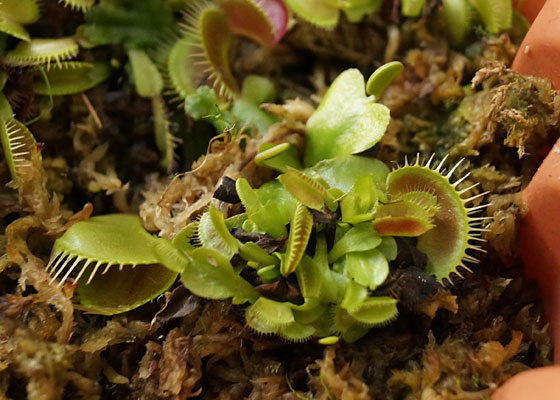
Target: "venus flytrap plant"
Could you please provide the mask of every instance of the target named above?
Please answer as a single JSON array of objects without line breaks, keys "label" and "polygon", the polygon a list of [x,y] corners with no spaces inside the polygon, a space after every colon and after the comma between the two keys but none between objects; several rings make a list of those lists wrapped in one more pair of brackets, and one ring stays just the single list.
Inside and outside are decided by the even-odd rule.
[{"label": "venus flytrap plant", "polygon": [[305,205],[301,203],[297,203],[294,215],[291,221],[290,233],[286,247],[286,251],[284,260],[280,268],[282,275],[287,276],[294,272],[298,266],[305,252],[313,226],[313,217]]},{"label": "venus flytrap plant", "polygon": [[164,86],[164,80],[155,64],[150,58],[146,52],[140,49],[132,49],[128,51],[128,57],[132,72],[132,79],[137,92],[139,96],[150,99],[152,103],[152,113],[154,125],[154,134],[156,145],[162,156],[161,165],[169,169],[174,166],[175,156],[174,150],[179,140],[171,133],[170,126],[166,104],[161,94]]},{"label": "venus flytrap plant", "polygon": [[58,281],[58,286],[62,285],[71,278],[73,283],[77,284],[76,296],[82,307],[89,312],[109,315],[124,312],[137,307],[151,300],[169,288],[188,261],[187,257],[164,239],[156,238],[145,231],[138,216],[114,214],[95,217],[86,222],[79,222],[73,225],[55,242],[47,269],[52,276],[52,282]]},{"label": "venus flytrap plant", "polygon": [[463,44],[466,36],[470,30],[475,14],[473,9],[468,0],[442,0],[443,5],[442,12],[444,20],[447,21],[447,27],[451,33],[456,44]]},{"label": "venus flytrap plant", "polygon": [[164,81],[167,91],[175,96],[173,100],[178,100],[183,101],[187,96],[196,92],[196,69],[192,62],[193,52],[197,49],[192,44],[192,39],[183,36],[174,43],[169,51],[166,61],[161,69],[164,71]]},{"label": "venus flytrap plant", "polygon": [[403,0],[400,5],[401,7],[401,15],[408,17],[415,17],[420,15],[424,7],[426,0]]},{"label": "venus flytrap plant", "polygon": [[502,31],[509,29],[512,24],[512,18],[513,8],[511,0],[497,0],[493,1],[475,0],[470,0],[471,5],[476,9],[488,31],[493,34],[497,34]]},{"label": "venus flytrap plant", "polygon": [[2,112],[4,113],[0,122],[0,137],[5,159],[9,169],[12,180],[9,185],[16,188],[22,175],[27,173],[28,169],[31,167],[34,160],[40,157],[35,139],[32,134],[23,123],[12,117],[11,109]]},{"label": "venus flytrap plant", "polygon": [[[392,171],[379,161],[352,154],[374,146],[389,120],[384,106],[374,103],[388,84],[377,80],[397,75],[378,72],[373,79],[372,97],[366,97],[364,79],[358,71],[350,70],[338,77],[307,124],[308,141],[304,156],[306,168],[302,168],[297,152],[293,153],[289,144],[264,146],[257,157],[257,162],[281,172],[277,178],[255,189],[242,177],[235,182],[237,198],[245,208],[243,213],[226,219],[212,204],[196,222],[189,224],[170,242],[150,235],[143,230],[137,217],[112,215],[74,224],[56,243],[48,267],[55,280],[60,279],[61,284],[71,278],[78,283],[77,298],[89,312],[112,313],[126,311],[150,300],[170,285],[179,271],[184,285],[194,294],[211,299],[231,299],[234,304],[248,304],[245,313],[247,325],[258,333],[277,335],[287,340],[300,341],[316,336],[330,344],[336,336],[350,342],[358,340],[372,328],[390,323],[398,314],[398,299],[379,292],[395,268],[391,263],[397,256],[396,236],[417,237],[417,248],[427,254],[429,262],[426,273],[433,274],[438,281],[450,280],[467,261],[477,261],[466,251],[482,249],[469,243],[475,236],[477,219],[470,215],[484,207],[467,208],[466,203],[477,198],[463,199],[462,195],[472,188],[457,189],[464,177],[452,183],[450,179],[459,164],[443,173],[444,160],[432,169],[432,160],[407,164]],[[109,279],[130,281],[133,269],[125,266],[143,264],[151,281],[130,295],[132,300],[123,299]],[[327,113],[336,106],[346,113]],[[326,143],[317,143],[321,133]],[[342,139],[346,144],[333,150]],[[356,126],[370,129],[360,132]],[[83,281],[87,269],[90,278]]]},{"label": "venus flytrap plant", "polygon": [[228,55],[232,40],[232,34],[229,28],[227,18],[224,13],[219,10],[212,7],[207,7],[200,12],[193,25],[186,33],[191,33],[199,42],[193,46],[200,47],[200,52],[193,54],[195,65],[199,65],[205,74],[207,74],[207,78],[216,89],[218,95],[227,98],[231,98],[239,94],[239,88],[237,83],[231,72]]},{"label": "venus flytrap plant", "polygon": [[95,2],[95,0],[59,0],[59,2],[63,4],[63,5],[72,9],[73,10],[78,11],[85,12],[93,6]]},{"label": "venus flytrap plant", "polygon": [[269,168],[281,173],[288,172],[288,168],[292,168],[297,170],[302,168],[296,149],[291,144],[286,142],[275,145],[274,144],[264,142],[259,148],[259,153],[255,156],[254,161],[257,165]]},{"label": "venus flytrap plant", "polygon": [[435,168],[431,168],[432,157],[423,165],[418,158],[414,164],[401,167],[390,173],[387,179],[387,190],[390,196],[395,196],[399,197],[411,191],[423,191],[429,193],[437,198],[437,208],[432,221],[433,227],[419,237],[417,247],[428,255],[428,263],[427,272],[436,276],[439,281],[449,280],[452,274],[460,275],[458,267],[468,269],[464,261],[477,263],[477,259],[466,252],[469,250],[482,251],[481,247],[470,242],[479,240],[479,234],[482,229],[475,227],[482,219],[471,216],[480,210],[485,208],[487,204],[470,208],[466,206],[469,202],[484,196],[488,193],[482,193],[466,199],[461,196],[473,188],[471,187],[461,190],[457,186],[466,179],[466,175],[452,183],[451,178],[462,160],[457,163],[447,173],[441,174],[445,159],[438,164]]},{"label": "venus flytrap plant", "polygon": [[215,207],[211,205],[206,213],[203,214],[198,223],[197,235],[203,247],[214,250],[229,259],[238,252],[240,244],[235,237],[233,237],[226,226],[223,216]]},{"label": "venus flytrap plant", "polygon": [[27,66],[33,66],[46,64],[48,69],[53,62],[58,64],[63,61],[73,58],[78,54],[79,48],[78,44],[73,37],[65,37],[67,38],[49,39],[35,39],[20,42],[15,48],[4,55],[4,62],[9,65],[18,67]]},{"label": "venus flytrap plant", "polygon": [[39,18],[39,8],[37,2],[34,0],[3,0],[0,4],[0,31],[21,40],[28,41],[30,40],[29,34],[23,27],[23,25],[31,24]]},{"label": "venus flytrap plant", "polygon": [[[327,91],[321,104],[307,122],[306,131],[307,144],[304,159],[305,166],[311,166],[322,160],[330,159],[338,155],[355,154],[370,148],[381,139],[389,122],[389,109],[383,105],[376,103],[373,97],[367,98],[365,92],[365,83],[362,75],[357,69],[349,69],[338,76]],[[346,118],[339,118],[338,115],[344,115]]]},{"label": "venus flytrap plant", "polygon": [[290,167],[288,167],[288,171],[278,177],[278,179],[289,193],[300,203],[309,208],[319,211],[323,209],[327,200],[329,200],[329,194],[326,188],[317,180],[301,172]]},{"label": "venus flytrap plant", "polygon": [[[268,48],[273,47],[282,37],[286,31],[288,20],[288,13],[283,3],[278,0],[216,0],[216,7],[207,2],[195,1],[185,12],[185,21],[182,25],[183,35],[187,38],[183,42],[189,49],[174,49],[173,62],[184,62],[185,57],[189,57],[191,67],[186,71],[195,71],[193,75],[198,79],[202,77],[209,81],[220,97],[229,100],[240,95],[239,86],[231,71],[228,56],[234,35],[242,35],[250,38]],[[185,88],[191,86],[184,83],[186,79],[180,79],[181,74],[170,70],[170,75],[172,82],[181,82],[175,89],[179,93],[186,93]]]},{"label": "venus flytrap plant", "polygon": [[83,92],[96,86],[108,78],[110,74],[110,68],[108,64],[99,62],[97,63],[91,63],[75,61],[65,61],[51,65],[49,70],[36,71],[33,89],[38,95],[54,96],[74,94]]},{"label": "venus flytrap plant", "polygon": [[346,16],[350,22],[357,22],[365,16],[373,13],[378,10],[382,2],[381,0],[311,0],[307,1],[289,0],[285,0],[286,4],[293,12],[304,20],[317,26],[324,28],[334,28],[338,23],[340,16],[340,12],[345,12]]},{"label": "venus flytrap plant", "polygon": [[[488,32],[495,35],[512,27],[513,11],[512,0],[497,0],[493,1],[479,0],[442,0],[442,14],[446,22],[449,29],[453,35],[456,43],[461,44],[471,27],[473,18],[477,13]],[[421,14],[427,0],[403,0],[401,3],[401,13],[407,17],[417,17]]]}]

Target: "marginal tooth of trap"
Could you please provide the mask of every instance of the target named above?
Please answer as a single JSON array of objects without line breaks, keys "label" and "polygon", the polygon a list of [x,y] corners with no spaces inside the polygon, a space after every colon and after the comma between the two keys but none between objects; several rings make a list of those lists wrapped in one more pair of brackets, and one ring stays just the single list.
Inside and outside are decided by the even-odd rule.
[{"label": "marginal tooth of trap", "polygon": [[471,217],[470,220],[471,221],[475,222],[478,221],[490,221],[495,219],[492,217]]},{"label": "marginal tooth of trap", "polygon": [[466,270],[470,273],[474,272],[473,271],[463,263],[462,263],[458,266]]},{"label": "marginal tooth of trap", "polygon": [[458,167],[462,164],[465,159],[466,158],[461,158],[449,171],[446,176],[448,178],[450,178]]},{"label": "marginal tooth of trap", "polygon": [[444,164],[449,156],[449,154],[446,154],[439,164],[435,170],[436,172],[440,172],[441,169]]},{"label": "marginal tooth of trap", "polygon": [[490,232],[490,230],[485,228],[480,228],[472,227],[471,226],[470,231],[479,232]]},{"label": "marginal tooth of trap", "polygon": [[103,263],[103,261],[97,261],[96,265],[95,265],[93,270],[88,279],[86,283],[86,285],[90,283],[95,275],[98,269]]},{"label": "marginal tooth of trap", "polygon": [[65,260],[61,266],[59,268],[58,266],[54,268],[51,272],[52,273],[50,274],[55,273],[55,275],[54,275],[49,283],[50,284],[52,284],[65,269],[68,263],[73,259],[74,259],[72,255],[69,255]]},{"label": "marginal tooth of trap", "polygon": [[60,252],[50,259],[45,269],[45,270],[48,274],[50,269],[51,269],[58,263],[58,259],[62,257],[63,258],[67,256],[68,254],[64,252]]},{"label": "marginal tooth of trap", "polygon": [[79,281],[89,265],[95,261],[93,260],[87,260],[85,264],[84,264],[80,270],[80,271],[76,277],[75,280],[76,283],[79,282]]},{"label": "marginal tooth of trap", "polygon": [[116,265],[112,263],[108,263],[105,269],[103,270],[102,275],[106,274],[108,272],[109,268],[110,268],[114,265]]},{"label": "marginal tooth of trap", "polygon": [[[477,182],[477,183],[474,184],[466,188],[459,191],[458,190],[459,195],[461,195],[479,186],[481,184]],[[462,199],[465,201],[469,201],[469,199]]]},{"label": "marginal tooth of trap", "polygon": [[61,278],[58,285],[56,286],[59,288],[64,284],[72,272],[80,262],[84,260],[84,258],[78,257],[72,265],[68,270],[65,275]]},{"label": "marginal tooth of trap", "polygon": [[408,157],[409,156],[405,155],[404,164],[404,166],[409,166]]},{"label": "marginal tooth of trap", "polygon": [[432,153],[432,154],[425,164],[424,165],[425,168],[430,168],[430,166],[435,156],[435,153]]},{"label": "marginal tooth of trap", "polygon": [[464,202],[469,202],[474,200],[485,196],[491,192],[487,191],[482,193],[469,197],[471,198],[464,199]]},{"label": "marginal tooth of trap", "polygon": [[471,245],[470,244],[469,249],[471,249],[482,252],[483,253],[487,253],[487,251],[481,247],[479,246]]},{"label": "marginal tooth of trap", "polygon": [[464,176],[460,178],[452,184],[455,188],[456,187],[470,176],[471,172],[466,173]]},{"label": "marginal tooth of trap", "polygon": [[456,271],[452,272],[462,279],[464,279],[464,277],[458,270],[454,270]]},{"label": "marginal tooth of trap", "polygon": [[476,212],[486,208],[490,206],[492,204],[490,203],[486,204],[484,204],[477,206],[468,208],[467,213],[469,216]]},{"label": "marginal tooth of trap", "polygon": [[11,146],[11,151],[16,150],[22,147],[26,146],[26,144],[24,143],[21,143],[17,144],[13,144],[15,145]]},{"label": "marginal tooth of trap", "polygon": [[480,237],[472,236],[470,236],[468,240],[473,240],[478,242],[485,243],[487,242],[487,240]]},{"label": "marginal tooth of trap", "polygon": [[414,165],[416,166],[420,166],[420,153],[417,153],[416,158],[416,160]]},{"label": "marginal tooth of trap", "polygon": [[475,264],[479,264],[481,262],[478,259],[469,255],[466,255],[462,258],[467,261]]}]

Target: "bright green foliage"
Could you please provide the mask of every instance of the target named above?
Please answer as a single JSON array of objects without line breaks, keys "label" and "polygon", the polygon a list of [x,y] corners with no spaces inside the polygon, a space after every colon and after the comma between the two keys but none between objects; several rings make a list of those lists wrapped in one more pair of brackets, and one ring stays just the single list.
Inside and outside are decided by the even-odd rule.
[{"label": "bright green foliage", "polygon": [[301,18],[318,26],[326,28],[332,28],[337,25],[339,18],[339,8],[324,0],[311,0],[307,1],[291,0],[285,0],[285,1],[289,8]]},{"label": "bright green foliage", "polygon": [[[444,175],[440,172],[443,162],[434,170],[418,161],[391,171],[380,161],[350,154],[371,147],[373,139],[360,137],[356,125],[385,130],[386,123],[371,113],[371,98],[366,98],[363,78],[359,72],[351,70],[337,79],[308,124],[306,158],[312,157],[311,167],[301,169],[301,155],[287,143],[269,144],[261,148],[256,162],[284,173],[255,190],[244,177],[236,180],[235,187],[245,212],[227,219],[212,204],[200,218],[180,231],[171,243],[148,234],[142,227],[138,216],[110,215],[75,224],[56,241],[48,270],[61,284],[71,277],[78,281],[78,298],[82,307],[92,312],[111,314],[129,310],[150,300],[167,288],[179,272],[183,284],[196,295],[212,299],[230,299],[235,304],[248,303],[245,313],[248,326],[260,333],[277,335],[288,340],[301,341],[316,335],[326,343],[336,342],[334,335],[347,341],[358,340],[374,327],[390,323],[398,314],[396,298],[376,295],[375,290],[384,284],[391,273],[389,263],[397,258],[398,249],[394,236],[417,236],[417,248],[429,255],[428,271],[441,280],[448,279],[464,261],[477,261],[465,251],[478,248],[469,244],[473,230],[465,198],[450,179],[457,165]],[[185,107],[199,118],[216,111],[214,91],[207,88],[187,97]],[[273,300],[266,292],[275,286],[291,288],[286,295],[275,293]],[[342,139],[354,143],[344,151],[333,150]],[[336,104],[340,108],[337,115],[324,114]],[[384,89],[375,83],[373,92],[378,95]],[[80,279],[86,270],[90,271],[88,282]],[[117,291],[120,286],[126,289],[127,296]],[[96,274],[102,264],[105,273]],[[139,278],[137,287],[129,283]],[[137,276],[140,267],[144,272]]]},{"label": "bright green foliage", "polygon": [[[243,84],[243,94],[232,103],[230,107],[227,103],[218,108],[218,103],[224,102],[218,97],[213,89],[203,85],[197,88],[196,92],[188,94],[185,99],[185,112],[190,116],[196,120],[204,119],[214,125],[217,131],[220,133],[226,130],[231,132],[243,127],[253,128],[257,134],[264,134],[270,126],[278,121],[276,117],[260,108],[259,105],[273,94],[270,87],[259,78],[258,83],[254,80],[259,77],[253,77],[253,79],[246,79]],[[265,93],[260,96],[255,92],[260,86],[264,86]]]},{"label": "bright green foliage", "polygon": [[154,134],[157,148],[162,153],[161,165],[164,167],[170,167],[174,161],[174,151],[177,141],[177,140],[170,131],[170,124],[168,118],[166,106],[162,96],[156,95],[151,98],[152,102],[152,111],[154,126]]},{"label": "bright green foliage", "polygon": [[[356,188],[353,201],[347,202],[345,209],[351,215],[369,215],[369,220],[365,217],[354,225],[342,224],[333,247],[328,252],[325,239],[314,226],[309,206],[320,212],[325,211],[325,198],[332,189],[315,170],[309,169],[305,173],[292,169],[279,177],[278,181],[267,183],[257,190],[251,188],[246,179],[238,179],[236,183],[237,192],[245,208],[248,220],[238,222],[243,229],[255,232],[267,232],[284,230],[289,222],[289,232],[285,247],[274,253],[280,264],[256,244],[250,242],[242,245],[238,252],[247,263],[247,268],[255,268],[263,283],[272,283],[295,274],[300,292],[304,298],[304,303],[300,305],[261,297],[246,310],[247,325],[260,333],[277,335],[293,341],[304,340],[311,336],[331,336],[336,330],[343,339],[350,341],[359,339],[373,326],[384,324],[397,316],[396,300],[391,298],[378,298],[367,292],[383,284],[389,273],[389,259],[396,258],[396,242],[390,238],[384,239],[376,233],[371,222],[377,203],[378,192],[384,183],[375,181],[380,176],[385,177],[387,172],[384,167],[379,171],[354,178],[350,175],[336,177],[339,181],[346,179],[349,183],[341,183],[341,187],[350,187],[350,193]],[[183,274],[183,282],[189,289],[202,296],[216,298],[213,286],[207,294],[200,279],[188,280]],[[352,171],[369,164],[357,156],[345,156],[344,162]],[[291,219],[287,221],[280,209],[294,209]],[[314,230],[316,237],[316,248],[309,248],[309,240]],[[338,310],[333,317],[327,309],[337,305]],[[202,249],[212,250],[201,237]],[[343,193],[342,200],[352,195],[337,189]],[[331,203],[339,205],[341,201],[330,198]],[[221,296],[227,292],[220,283]],[[273,212],[263,212],[266,208],[278,210]],[[367,193],[361,201],[358,197],[363,193]],[[315,252],[311,258],[307,251]]]},{"label": "bright green foliage", "polygon": [[340,11],[344,11],[349,21],[353,22],[357,22],[362,18],[378,10],[381,4],[381,0],[348,0],[344,1],[320,0],[308,0],[304,1],[296,0],[284,0],[289,8],[301,18],[315,25],[325,28],[333,28],[338,24]]},{"label": "bright green foliage", "polygon": [[216,95],[213,89],[212,89],[204,85],[197,88],[195,93],[187,96],[185,100],[185,112],[195,120],[199,120],[203,118],[207,118],[218,115],[219,111],[216,106]]},{"label": "bright green foliage", "polygon": [[166,67],[170,87],[181,99],[185,99],[189,95],[195,93],[196,90],[195,79],[196,70],[192,62],[192,56],[194,48],[192,45],[193,40],[187,37],[186,37],[176,41],[169,52]]},{"label": "bright green foliage", "polygon": [[283,173],[288,172],[288,168],[298,169],[302,169],[298,156],[297,151],[291,144],[286,142],[276,145],[265,142],[259,146],[259,153],[255,156],[254,161],[258,166],[265,166],[278,172]]},{"label": "bright green foliage", "polygon": [[256,132],[262,134],[266,133],[269,127],[278,121],[277,118],[263,110],[256,104],[247,101],[243,98],[239,98],[234,101],[231,109],[231,113],[240,126],[246,125],[251,128],[254,128]]},{"label": "bright green foliage", "polygon": [[39,8],[37,2],[34,0],[2,0],[0,7],[0,14],[3,19],[7,19],[22,24],[30,24],[36,21],[39,17]]},{"label": "bright green foliage", "polygon": [[284,276],[287,276],[295,271],[304,255],[313,225],[313,219],[310,213],[304,205],[300,203],[298,203],[295,210],[294,215],[291,221],[290,233],[287,244],[285,258],[281,266],[281,271]]},{"label": "bright green foliage", "polygon": [[133,49],[128,51],[128,55],[133,75],[133,80],[138,94],[142,97],[150,98],[160,94],[163,88],[163,79],[155,65],[143,50]]},{"label": "bright green foliage", "polygon": [[250,75],[243,81],[241,97],[237,98],[233,103],[231,109],[232,114],[241,126],[245,125],[256,130],[256,132],[262,135],[266,133],[269,127],[278,121],[278,118],[263,110],[259,107],[262,103],[274,101],[275,95],[275,91],[274,86],[270,80],[256,75]]},{"label": "bright green foliage", "polygon": [[85,16],[85,24],[82,30],[82,34],[86,42],[91,46],[115,44],[122,44],[126,50],[154,48],[161,38],[162,30],[172,28],[175,24],[171,10],[165,2],[160,0],[122,0],[118,1],[102,1],[89,9]]},{"label": "bright green foliage", "polygon": [[258,291],[236,273],[226,257],[210,249],[198,248],[192,252],[192,260],[184,270],[181,275],[182,282],[194,293],[202,297],[214,299],[223,299],[233,297],[246,301],[253,302],[259,297]]},{"label": "bright green foliage", "polygon": [[454,39],[457,44],[462,44],[471,27],[472,22],[474,15],[473,9],[469,3],[469,0],[443,0],[443,4],[442,11],[445,21],[447,21],[447,25],[452,34]]},{"label": "bright green foliage", "polygon": [[275,238],[287,235],[286,225],[291,217],[286,220],[284,214],[280,212],[278,207],[273,201],[273,199],[267,200],[263,205],[257,191],[254,190],[245,179],[238,179],[236,183],[236,189],[239,197],[244,205],[249,221],[253,222],[259,229]]},{"label": "bright green foliage", "polygon": [[215,207],[211,205],[206,213],[204,213],[200,219],[198,226],[198,231],[197,235],[204,247],[210,249],[214,250],[225,256],[229,259],[235,254],[236,254],[239,248],[239,243],[229,232],[225,224],[223,216]]},{"label": "bright green foliage", "polygon": [[361,175],[356,180],[352,188],[341,200],[340,205],[342,216],[342,221],[345,222],[354,224],[371,220],[377,206],[378,200],[378,194],[376,185],[371,175]]},{"label": "bright green foliage", "polygon": [[[457,44],[462,44],[466,35],[472,27],[474,14],[472,8],[476,9],[486,29],[492,34],[497,34],[503,31],[510,29],[512,25],[513,11],[512,0],[442,0],[442,13],[447,25]],[[408,17],[419,17],[427,0],[401,0],[401,14]]]},{"label": "bright green foliage", "polygon": [[132,215],[115,214],[95,217],[86,222],[74,223],[55,243],[47,269],[53,277],[53,281],[58,279],[62,286],[71,276],[78,285],[76,295],[83,308],[90,312],[102,314],[114,314],[124,312],[137,307],[151,300],[169,288],[176,278],[178,272],[182,271],[188,261],[184,255],[165,241],[149,234],[143,228],[139,217]]},{"label": "bright green foliage", "polygon": [[34,89],[35,93],[43,95],[64,95],[80,93],[96,86],[108,78],[110,73],[110,67],[105,63],[90,63],[74,61],[66,61],[58,63],[52,65],[48,71],[43,71],[45,75],[39,71],[35,74]]},{"label": "bright green foliage", "polygon": [[336,261],[341,257],[348,253],[355,252],[361,252],[375,249],[382,241],[381,237],[378,236],[371,223],[361,223],[356,225],[347,231],[334,245],[328,255],[329,262],[332,263]]},{"label": "bright green foliage", "polygon": [[357,283],[373,290],[385,281],[389,273],[389,268],[388,261],[384,254],[375,248],[371,250],[358,252],[351,252],[346,255],[346,262],[349,276]]},{"label": "bright green foliage", "polygon": [[389,172],[389,168],[381,161],[374,159],[350,155],[345,156],[340,156],[330,159],[323,160],[313,166],[312,170],[316,172],[329,186],[339,189],[346,193],[357,183],[347,177],[359,177],[365,174],[369,175],[373,180],[377,186],[383,185]]},{"label": "bright green foliage", "polygon": [[512,23],[512,0],[494,0],[490,1],[484,0],[470,0],[471,4],[478,12],[486,28],[490,33],[497,34],[502,31],[509,29]]},{"label": "bright green foliage", "polygon": [[12,179],[12,185],[17,185],[19,179],[26,171],[32,165],[33,159],[39,156],[36,146],[36,142],[33,136],[23,123],[11,117],[11,110],[6,100],[3,114],[5,114],[0,122],[0,136],[5,159],[9,168]]},{"label": "bright green foliage", "polygon": [[218,101],[215,90],[205,85],[197,87],[196,92],[186,95],[184,105],[185,113],[196,120],[205,120],[212,124],[216,130],[220,133],[227,131],[234,134],[237,130],[234,116],[227,110],[222,110],[217,106]]},{"label": "bright green foliage", "polygon": [[325,201],[329,196],[326,188],[316,180],[293,168],[288,168],[287,172],[279,176],[278,179],[289,193],[298,201],[307,207],[317,210],[320,210],[324,207]]},{"label": "bright green foliage", "polygon": [[379,99],[385,90],[398,75],[402,72],[403,68],[403,64],[397,61],[393,61],[383,65],[375,70],[369,78],[366,85],[366,91],[368,95],[372,95],[376,100]]},{"label": "bright green foliage", "polygon": [[[444,176],[440,172],[443,162],[439,164],[437,168],[431,169],[428,164],[422,166],[418,161],[413,165],[407,165],[390,173],[387,179],[387,190],[390,197],[399,198],[410,192],[410,188],[428,193],[437,198],[437,208],[427,203],[427,195],[420,201],[418,194],[414,194],[407,200],[401,203],[408,203],[408,213],[416,216],[426,222],[425,217],[421,217],[422,212],[426,216],[432,214],[430,228],[418,238],[417,248],[428,255],[428,264],[427,271],[436,276],[438,280],[449,279],[451,274],[457,273],[457,267],[465,267],[464,261],[477,261],[465,252],[470,249],[480,250],[468,242],[473,236],[473,229],[471,225],[474,220],[469,215],[469,210],[465,204],[470,200],[461,198],[462,193],[456,189],[457,183],[451,184],[450,179],[458,164]],[[410,206],[414,200],[416,198],[416,209]]]},{"label": "bright green foliage", "polygon": [[8,65],[16,66],[47,65],[47,69],[54,62],[58,62],[72,58],[78,54],[79,48],[75,40],[71,36],[66,38],[52,39],[33,39],[29,41],[24,41],[19,43],[16,48],[6,53],[4,60]]},{"label": "bright green foliage", "polygon": [[346,16],[350,22],[359,22],[363,18],[368,15],[370,15],[378,10],[382,4],[382,0],[348,0],[345,4],[342,9],[345,12]]},{"label": "bright green foliage", "polygon": [[420,15],[424,7],[426,0],[401,0],[401,12],[403,16],[412,17],[416,17]]},{"label": "bright green foliage", "polygon": [[209,77],[219,96],[225,98],[231,98],[239,93],[238,85],[231,71],[228,58],[228,54],[233,37],[229,29],[226,16],[219,10],[212,8],[207,8],[200,13],[197,20],[197,26],[199,38],[203,53],[202,62],[206,64],[206,68],[211,71]]},{"label": "bright green foliage", "polygon": [[250,75],[243,80],[242,93],[242,97],[247,101],[253,104],[258,105],[265,103],[269,103],[275,101],[276,93],[274,85],[269,79],[256,75]]},{"label": "bright green foliage", "polygon": [[39,8],[37,4],[34,0],[3,0],[0,4],[0,31],[19,39],[29,41],[30,39],[29,35],[22,25],[33,23],[39,18]]},{"label": "bright green foliage", "polygon": [[329,159],[339,155],[355,154],[366,150],[376,144],[384,134],[390,119],[389,110],[386,106],[374,103],[373,99],[366,97],[364,79],[361,73],[355,69],[349,69],[338,76],[328,90],[316,111],[307,122],[306,133],[308,142],[304,159],[305,166],[311,166],[322,160]]}]

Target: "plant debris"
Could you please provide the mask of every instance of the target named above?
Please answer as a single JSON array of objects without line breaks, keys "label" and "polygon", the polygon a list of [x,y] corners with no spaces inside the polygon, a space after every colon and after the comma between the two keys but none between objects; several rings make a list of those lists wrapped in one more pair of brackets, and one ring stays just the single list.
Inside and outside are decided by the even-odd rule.
[{"label": "plant debris", "polygon": [[[559,133],[560,96],[546,80],[517,74],[509,69],[521,39],[516,24],[479,7],[471,24],[459,19],[448,31],[440,2],[427,1],[411,19],[401,15],[398,1],[373,2],[376,7],[337,6],[317,1],[327,14],[296,8],[296,1],[216,1],[203,10],[187,9],[184,22],[179,1],[43,1],[0,4],[0,28],[7,38],[1,73],[0,122],[4,133],[0,177],[0,397],[10,399],[300,399],[484,399],[516,372],[552,364],[552,347],[535,282],[525,281],[517,251],[520,195]],[[256,332],[238,299],[211,300],[198,297],[179,281],[169,282],[168,290],[142,306],[108,317],[84,312],[76,302],[80,282],[70,273],[65,284],[57,285],[45,269],[55,241],[74,224],[115,212],[139,215],[144,228],[155,235],[154,242],[180,241],[186,248],[200,248],[197,223],[210,207],[224,217],[225,232],[243,245],[252,243],[270,257],[288,252],[294,257],[312,257],[322,231],[328,250],[340,241],[335,226],[350,213],[327,208],[334,195],[293,172],[287,182],[309,182],[306,194],[323,210],[311,209],[301,228],[310,227],[305,247],[287,235],[253,232],[236,217],[244,212],[234,182],[244,181],[257,189],[280,173],[299,169],[292,154],[305,155],[307,123],[315,124],[313,141],[323,133],[316,119],[329,120],[340,105],[328,95],[328,87],[341,72],[354,67],[366,75],[389,61],[401,61],[403,68],[390,86],[375,91],[378,108],[387,107],[388,128],[375,147],[360,144],[355,150],[394,166],[408,159],[449,156],[458,177],[472,173],[456,187],[474,202],[473,216],[479,219],[485,255],[443,285],[425,271],[429,261],[414,239],[399,239],[395,259],[388,264],[387,280],[366,294],[399,298],[397,319],[390,318],[352,343],[329,336],[300,343]],[[235,251],[230,268],[263,298],[301,305],[307,293],[290,274],[269,282],[243,266],[247,264]],[[74,62],[84,66],[103,64],[92,77],[74,70],[71,81],[60,80],[60,70]],[[227,13],[237,5],[264,29],[248,31]],[[206,70],[191,51],[200,48],[207,53]],[[284,7],[273,12],[275,2],[299,15],[291,26]],[[17,132],[34,140],[17,141],[7,132]],[[332,103],[317,116],[316,109],[323,99]],[[227,32],[212,36],[212,26],[226,27]],[[382,199],[387,213],[395,208],[389,199]],[[356,140],[351,129],[344,131],[348,142]],[[359,219],[370,210],[360,210],[349,217]],[[271,148],[274,158],[257,157]],[[25,10],[19,19],[11,8]],[[333,26],[330,30],[318,29],[314,24]],[[261,2],[271,8],[259,13]],[[335,147],[319,151],[338,153]]]}]

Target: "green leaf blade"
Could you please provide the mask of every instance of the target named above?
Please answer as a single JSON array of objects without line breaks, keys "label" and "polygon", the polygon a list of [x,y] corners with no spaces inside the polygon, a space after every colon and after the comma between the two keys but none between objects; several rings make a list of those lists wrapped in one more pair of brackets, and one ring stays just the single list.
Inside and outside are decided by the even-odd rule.
[{"label": "green leaf blade", "polygon": [[347,268],[349,275],[358,283],[372,290],[374,290],[385,281],[389,273],[389,265],[387,259],[377,248],[369,251],[348,253],[346,256]]},{"label": "green leaf blade", "polygon": [[389,109],[383,105],[372,102],[372,98],[366,98],[364,78],[357,69],[349,69],[338,76],[332,84],[315,112],[308,121],[306,128],[307,143],[304,164],[309,167],[322,160],[332,158],[339,155],[355,154],[368,149],[377,143],[383,135],[389,123],[390,118]]}]

